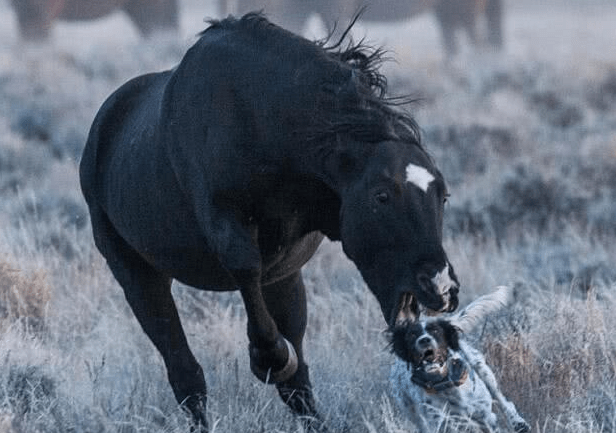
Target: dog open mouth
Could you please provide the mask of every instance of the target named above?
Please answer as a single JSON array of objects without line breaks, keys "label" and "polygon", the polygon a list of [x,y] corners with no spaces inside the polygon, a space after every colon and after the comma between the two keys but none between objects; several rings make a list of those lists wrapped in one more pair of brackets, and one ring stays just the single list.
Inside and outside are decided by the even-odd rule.
[{"label": "dog open mouth", "polygon": [[448,373],[448,369],[446,359],[439,357],[437,357],[435,351],[431,349],[427,349],[424,353],[420,364],[416,370],[422,370],[425,374],[433,376],[442,377],[446,376]]},{"label": "dog open mouth", "polygon": [[457,358],[437,359],[432,351],[428,350],[424,355],[420,365],[415,367],[413,373],[411,380],[424,388],[439,391],[445,390],[462,385],[469,378],[469,366],[464,360]]}]

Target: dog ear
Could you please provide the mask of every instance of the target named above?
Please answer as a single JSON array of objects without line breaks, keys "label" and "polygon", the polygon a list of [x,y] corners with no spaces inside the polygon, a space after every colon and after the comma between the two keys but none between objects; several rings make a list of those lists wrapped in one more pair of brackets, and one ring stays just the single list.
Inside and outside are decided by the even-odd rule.
[{"label": "dog ear", "polygon": [[404,326],[395,326],[389,332],[389,336],[391,351],[393,353],[401,359],[408,362],[410,361],[407,348],[408,343],[407,340],[407,328]]},{"label": "dog ear", "polygon": [[487,316],[508,304],[512,296],[512,288],[505,286],[499,286],[494,292],[480,297],[463,309],[449,320],[451,324],[458,328],[463,332],[471,332],[476,326],[484,321]]},{"label": "dog ear", "polygon": [[446,320],[440,320],[439,323],[444,333],[444,337],[446,341],[449,348],[457,352],[460,349],[459,344],[459,335],[460,329],[455,326]]}]

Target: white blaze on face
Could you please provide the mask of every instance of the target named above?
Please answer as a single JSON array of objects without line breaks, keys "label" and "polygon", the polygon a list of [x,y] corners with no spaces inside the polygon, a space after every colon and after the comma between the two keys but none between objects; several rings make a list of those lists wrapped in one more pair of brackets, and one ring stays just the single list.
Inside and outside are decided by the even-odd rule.
[{"label": "white blaze on face", "polygon": [[446,264],[443,270],[437,273],[431,280],[433,284],[436,288],[438,293],[442,295],[446,294],[450,289],[456,285],[455,281],[451,279],[449,271],[449,264]]},{"label": "white blaze on face", "polygon": [[429,186],[431,182],[435,179],[433,175],[425,168],[411,163],[406,168],[406,181],[413,184],[425,192],[427,192]]}]

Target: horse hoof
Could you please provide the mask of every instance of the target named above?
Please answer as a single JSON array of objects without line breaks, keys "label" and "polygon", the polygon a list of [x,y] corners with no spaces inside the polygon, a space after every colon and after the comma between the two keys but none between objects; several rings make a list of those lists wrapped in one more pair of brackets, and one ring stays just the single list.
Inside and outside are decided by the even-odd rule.
[{"label": "horse hoof", "polygon": [[192,420],[192,424],[190,428],[190,433],[208,433],[208,425],[206,415],[206,399],[205,395],[192,395],[182,402],[181,407]]},{"label": "horse hoof", "polygon": [[251,359],[251,370],[256,377],[263,382],[268,383],[280,383],[289,380],[296,372],[298,368],[298,358],[295,350],[292,344],[287,340],[283,338],[287,348],[288,354],[288,358],[285,366],[278,370],[274,371],[271,369],[264,369],[255,364]]}]

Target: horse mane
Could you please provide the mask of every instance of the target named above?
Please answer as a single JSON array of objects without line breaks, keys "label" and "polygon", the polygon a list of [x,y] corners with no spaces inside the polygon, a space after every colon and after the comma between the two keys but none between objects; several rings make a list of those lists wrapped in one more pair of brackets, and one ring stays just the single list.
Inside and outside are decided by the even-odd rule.
[{"label": "horse mane", "polygon": [[401,140],[418,146],[427,154],[421,145],[420,128],[410,114],[403,107],[417,101],[407,96],[388,96],[388,83],[386,78],[380,71],[382,64],[390,59],[385,50],[380,47],[371,45],[362,40],[355,42],[348,35],[364,10],[359,10],[344,31],[339,39],[332,43],[332,33],[323,39],[315,41],[309,41],[286,30],[269,21],[262,12],[251,12],[238,18],[232,16],[222,19],[213,19],[208,21],[210,26],[198,35],[202,36],[212,29],[233,30],[241,29],[253,33],[260,39],[269,37],[300,41],[313,47],[325,58],[338,62],[341,68],[347,67],[351,72],[351,78],[355,87],[351,93],[352,95],[333,107],[326,104],[311,124],[295,131],[295,135],[301,135],[309,141],[329,141],[341,134],[349,135],[355,140],[365,142],[376,142],[388,140]]},{"label": "horse mane", "polygon": [[397,140],[410,141],[419,146],[421,141],[420,129],[415,120],[403,107],[417,101],[406,95],[392,97],[388,96],[388,80],[380,71],[382,64],[389,60],[388,53],[380,47],[371,45],[362,40],[355,42],[350,38],[346,46],[342,46],[343,40],[359,16],[356,16],[339,40],[333,45],[327,47],[330,37],[317,42],[328,55],[351,67],[357,79],[357,90],[360,102],[351,110],[342,110],[341,114],[333,117],[318,135],[325,135],[348,134],[361,141],[375,142],[387,140]]}]

